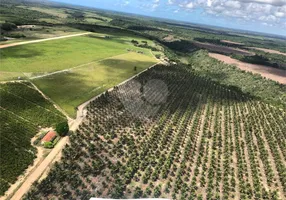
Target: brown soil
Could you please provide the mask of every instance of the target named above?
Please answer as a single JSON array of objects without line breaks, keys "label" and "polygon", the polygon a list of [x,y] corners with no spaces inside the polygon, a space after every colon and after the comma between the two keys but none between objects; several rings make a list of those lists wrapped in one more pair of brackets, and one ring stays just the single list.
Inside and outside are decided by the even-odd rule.
[{"label": "brown soil", "polygon": [[176,39],[173,35],[169,35],[163,38],[163,40],[167,42],[172,42],[177,40],[179,39]]},{"label": "brown soil", "polygon": [[252,47],[247,47],[250,49],[254,49],[266,52],[267,53],[271,53],[278,54],[286,56],[286,53],[285,53],[275,50],[262,48]]},{"label": "brown soil", "polygon": [[[279,175],[274,157],[269,144],[266,136],[264,132],[264,127],[263,126],[267,124],[268,127],[272,130],[272,129],[269,123],[267,123],[267,119],[266,114],[260,106],[260,104],[257,104],[259,105],[253,107],[254,112],[256,115],[259,123],[257,124],[260,124],[261,135],[263,142],[264,140],[264,145],[268,153],[270,165],[273,171],[276,182],[277,180],[278,188],[279,192],[282,197],[284,196],[285,197],[285,195],[283,191],[283,188],[282,183],[279,178]],[[258,113],[259,109],[262,114],[263,112],[264,120],[261,120],[261,119],[258,114]],[[282,199],[286,199],[284,198],[282,198]]]},{"label": "brown soil", "polygon": [[281,69],[278,69],[261,65],[260,65],[245,63],[227,56],[215,53],[209,53],[209,56],[221,61],[222,61],[228,64],[232,64],[235,65],[242,70],[248,71],[250,72],[259,74],[264,77],[278,82],[282,84],[286,84],[286,71]]},{"label": "brown soil", "polygon": [[[192,151],[195,152],[195,155],[193,159],[195,164],[196,163],[197,163],[198,158],[199,154],[200,151],[199,151],[201,143],[202,138],[203,130],[205,123],[206,120],[207,106],[204,105],[204,108],[201,109],[204,109],[203,113],[201,114],[200,121],[199,120],[200,125],[198,126],[198,130],[197,130],[198,132],[197,141],[195,149]],[[191,172],[190,175],[190,179],[191,181],[194,176],[194,173],[196,165],[193,164],[191,167],[190,172]]]},{"label": "brown soil", "polygon": [[[252,152],[251,151],[246,144],[243,149],[245,157],[245,160],[247,168],[247,172],[248,176],[247,178],[249,181],[252,187],[253,187],[253,179],[251,169],[250,157],[248,153],[248,152]],[[240,108],[240,106],[237,106],[238,115],[239,115],[240,125],[242,136],[241,134],[241,139],[245,145],[247,142],[245,138],[246,138],[246,134],[244,125],[243,120],[243,116],[246,116],[242,114],[243,112],[248,113],[247,109]],[[264,181],[264,187],[267,188],[268,188],[267,183],[267,179],[263,179]],[[261,168],[264,167],[260,159],[260,163]],[[264,175],[266,174],[261,173]]]},{"label": "brown soil", "polygon": [[198,42],[194,41],[193,44],[198,47],[201,48],[202,48],[215,52],[219,52],[229,54],[237,54],[249,56],[254,55],[254,53],[249,51],[237,48],[235,48],[224,46],[214,44]]},{"label": "brown soil", "polygon": [[[232,162],[230,166],[234,168],[235,178],[235,198],[233,199],[240,199],[239,186],[238,168],[238,152],[234,150],[232,153]],[[235,150],[238,145],[239,145],[239,141],[235,140],[235,134],[234,117],[234,111],[235,107],[233,105],[232,108],[230,108],[230,127],[231,133],[230,131],[232,141],[230,141],[233,145]]]}]

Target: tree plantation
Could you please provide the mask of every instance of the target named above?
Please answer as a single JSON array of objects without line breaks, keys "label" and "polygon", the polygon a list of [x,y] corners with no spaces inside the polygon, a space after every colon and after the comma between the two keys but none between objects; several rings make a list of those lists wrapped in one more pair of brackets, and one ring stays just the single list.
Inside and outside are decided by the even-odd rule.
[{"label": "tree plantation", "polygon": [[[88,113],[78,130],[70,136],[70,144],[64,149],[61,161],[55,164],[47,177],[42,182],[35,184],[31,191],[26,195],[25,199],[87,199],[94,197],[127,198],[160,197],[176,199],[285,199],[286,189],[286,176],[285,172],[286,154],[285,132],[286,128],[286,112],[271,105],[255,99],[243,93],[237,88],[224,86],[203,77],[182,65],[167,66],[157,65],[129,81],[102,95],[87,106]],[[159,80],[166,84],[168,91],[167,96],[155,89],[156,85],[145,87],[152,80]],[[134,94],[139,94],[139,98],[134,98]],[[131,100],[127,106],[125,99]]]},{"label": "tree plantation", "polygon": [[29,165],[32,164],[36,156],[37,151],[31,144],[31,138],[39,131],[40,127],[50,127],[55,125],[59,122],[67,120],[62,114],[33,87],[33,85],[27,82],[23,82],[21,83],[12,83],[0,84],[0,130],[0,159],[1,163],[0,168],[0,195],[3,195],[10,185],[16,181],[18,176],[22,174]]}]

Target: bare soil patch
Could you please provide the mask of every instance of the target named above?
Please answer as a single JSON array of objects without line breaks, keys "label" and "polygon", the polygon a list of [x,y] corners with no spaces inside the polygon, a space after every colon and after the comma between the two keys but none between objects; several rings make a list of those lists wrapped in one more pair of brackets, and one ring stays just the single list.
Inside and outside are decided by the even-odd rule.
[{"label": "bare soil patch", "polygon": [[209,53],[209,56],[221,61],[226,62],[224,63],[236,65],[239,69],[247,71],[254,73],[257,73],[264,77],[278,82],[282,84],[286,84],[286,71],[281,69],[271,68],[273,67],[268,67],[261,65],[246,63],[240,61],[232,58],[228,56],[215,53]]},{"label": "bare soil patch", "polygon": [[237,54],[249,56],[253,55],[255,54],[246,50],[235,48],[229,47],[218,45],[208,43],[194,42],[193,43],[194,45],[200,48],[203,48],[214,52],[218,52],[230,54]]},{"label": "bare soil patch", "polygon": [[176,39],[173,35],[169,35],[163,38],[163,40],[167,42],[171,42],[179,40],[180,39]]},{"label": "bare soil patch", "polygon": [[227,40],[221,40],[221,42],[230,44],[243,45],[245,45],[243,43],[235,42]]},{"label": "bare soil patch", "polygon": [[262,48],[252,47],[247,47],[250,49],[254,49],[266,52],[267,53],[271,53],[278,54],[286,56],[286,53],[285,53],[275,50]]},{"label": "bare soil patch", "polygon": [[25,29],[34,28],[37,26],[35,25],[20,25],[22,26],[17,26],[18,29]]}]

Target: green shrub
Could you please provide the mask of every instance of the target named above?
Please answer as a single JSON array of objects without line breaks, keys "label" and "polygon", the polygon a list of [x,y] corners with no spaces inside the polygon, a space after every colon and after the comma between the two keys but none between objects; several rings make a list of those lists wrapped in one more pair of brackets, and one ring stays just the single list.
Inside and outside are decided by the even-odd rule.
[{"label": "green shrub", "polygon": [[45,142],[44,145],[45,148],[53,148],[54,146],[55,145],[51,142]]},{"label": "green shrub", "polygon": [[5,36],[13,38],[23,38],[27,37],[23,34],[17,33],[13,33],[9,34],[6,34]]}]

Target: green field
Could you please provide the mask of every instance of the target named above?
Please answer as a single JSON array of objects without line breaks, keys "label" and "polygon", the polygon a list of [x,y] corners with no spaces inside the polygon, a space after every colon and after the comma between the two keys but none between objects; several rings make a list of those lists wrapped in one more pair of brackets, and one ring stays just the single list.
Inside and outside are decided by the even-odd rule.
[{"label": "green field", "polygon": [[65,13],[65,9],[49,8],[41,7],[37,7],[23,6],[19,6],[17,7],[31,10],[38,11],[42,13],[44,13],[60,18],[66,18],[69,16],[67,15],[69,14]]},{"label": "green field", "polygon": [[[36,25],[32,28],[26,28],[18,29],[11,31],[10,32],[8,36],[12,38],[16,35],[23,35],[26,37],[15,38],[11,40],[4,41],[0,41],[0,45],[8,44],[12,43],[16,43],[25,41],[29,41],[39,39],[43,39],[68,35],[80,33],[84,32],[83,31],[69,27],[65,26],[50,27],[48,26]],[[45,20],[46,21],[50,21],[51,23],[54,19]]]},{"label": "green field", "polygon": [[[23,45],[2,49],[0,50],[1,55],[0,68],[0,72],[20,72],[27,73],[26,76],[33,76],[35,72],[36,74],[56,71],[76,67],[76,66],[91,62],[96,61],[113,56],[126,53],[128,49],[139,50],[144,52],[144,54],[151,56],[150,50],[133,46],[130,41],[133,39],[142,40],[141,38],[137,38],[126,36],[121,36],[111,35],[110,38],[106,39],[100,34],[93,34],[89,35],[68,38]],[[2,75],[2,80],[5,80],[5,76]],[[12,77],[8,73],[7,76]],[[151,45],[152,42],[148,41]]]},{"label": "green field", "polygon": [[[71,13],[75,11],[71,10],[70,10],[66,8],[61,8],[41,7],[22,6],[18,6],[18,8],[20,8],[35,11],[45,14],[47,14],[54,17],[54,19],[48,18],[42,18],[38,19],[38,21],[42,21],[51,22],[55,24],[65,23],[66,22],[74,20],[72,16],[71,17]],[[83,21],[88,23],[91,24],[96,23],[94,24],[99,24],[103,25],[104,23],[106,26],[106,23],[112,20],[110,18],[99,15],[94,12],[85,11],[81,13],[84,15],[84,19]]]},{"label": "green field", "polygon": [[31,164],[36,155],[36,149],[31,146],[31,139],[38,131],[40,127],[49,127],[54,126],[58,123],[66,120],[64,116],[36,90],[33,87],[30,83],[9,83],[7,84],[0,84],[0,94],[1,98],[0,105],[0,147],[1,151],[0,158],[0,195],[2,195],[8,188],[10,184],[14,183],[19,175],[23,173],[26,168]]},{"label": "green field", "polygon": [[[156,46],[153,42],[136,36],[119,34],[113,35],[108,35],[109,37],[105,39],[106,34],[95,33],[87,35],[55,40],[6,48],[1,50],[0,72],[0,80],[8,80],[15,79],[19,77],[26,79],[32,78],[39,75],[43,75],[50,72],[58,71],[67,69],[68,71],[31,80],[47,95],[71,116],[75,118],[75,107],[89,99],[114,86],[135,74],[158,62],[154,57],[150,49],[137,47],[132,44],[130,40],[136,40],[140,43],[144,40],[151,46]],[[134,66],[138,68],[134,72]]]},{"label": "green field", "polygon": [[[71,116],[75,118],[75,107],[95,96],[112,87],[141,71],[158,62],[155,58],[141,54],[130,52],[87,65],[67,72],[44,77],[39,79],[34,79],[33,82],[46,94],[52,99]],[[134,71],[134,66],[137,66],[137,72]]]}]

